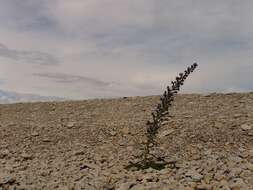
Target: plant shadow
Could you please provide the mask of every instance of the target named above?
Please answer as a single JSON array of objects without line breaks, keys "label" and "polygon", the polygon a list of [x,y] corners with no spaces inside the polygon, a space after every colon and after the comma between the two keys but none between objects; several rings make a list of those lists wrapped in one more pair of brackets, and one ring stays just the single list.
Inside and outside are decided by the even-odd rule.
[{"label": "plant shadow", "polygon": [[166,168],[166,166],[170,168],[174,168],[175,167],[175,163],[162,161],[155,161],[151,160],[153,161],[141,161],[136,163],[130,162],[131,163],[124,168],[127,170],[132,170],[130,169],[140,170],[144,170],[150,168],[154,169],[155,170],[162,170]]}]

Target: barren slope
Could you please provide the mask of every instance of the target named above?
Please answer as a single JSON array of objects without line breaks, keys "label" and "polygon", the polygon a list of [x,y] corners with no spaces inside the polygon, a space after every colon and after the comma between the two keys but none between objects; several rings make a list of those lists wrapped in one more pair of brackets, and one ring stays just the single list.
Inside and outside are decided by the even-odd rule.
[{"label": "barren slope", "polygon": [[170,159],[176,161],[176,167],[173,168],[169,166],[161,170],[150,169],[138,171],[135,167],[130,170],[123,169],[139,152],[139,144],[144,140],[145,124],[150,117],[151,111],[159,101],[158,96],[103,100],[93,100],[73,102],[30,103],[22,104],[0,105],[0,189],[77,189],[118,189],[122,190],[127,189],[135,190],[140,189],[198,189],[202,190],[231,189],[235,190],[242,189],[253,190],[253,93],[233,94],[212,94],[207,96],[199,95],[178,95],[170,112],[172,116],[168,125],[160,131],[160,146]]}]

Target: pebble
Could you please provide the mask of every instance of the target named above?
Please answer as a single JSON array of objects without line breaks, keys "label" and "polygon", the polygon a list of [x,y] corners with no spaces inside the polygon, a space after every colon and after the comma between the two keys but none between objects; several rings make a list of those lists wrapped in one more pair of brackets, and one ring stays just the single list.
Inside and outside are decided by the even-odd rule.
[{"label": "pebble", "polygon": [[32,132],[31,135],[35,137],[35,136],[39,136],[39,133],[37,132]]},{"label": "pebble", "polygon": [[252,171],[253,173],[253,164],[251,163],[247,163],[247,165],[246,165],[248,170]]},{"label": "pebble", "polygon": [[251,130],[252,128],[252,126],[246,124],[242,124],[244,125],[241,125],[242,130],[247,131],[247,130]]},{"label": "pebble", "polygon": [[117,134],[117,132],[115,131],[111,131],[110,134],[112,136],[116,136]]},{"label": "pebble", "polygon": [[115,189],[119,190],[128,190],[135,185],[136,185],[136,182],[128,182],[120,184],[118,188]]},{"label": "pebble", "polygon": [[84,164],[82,164],[80,168],[80,170],[89,169],[96,169],[98,166],[96,164],[86,163]]},{"label": "pebble", "polygon": [[249,132],[248,135],[249,136],[253,136],[253,132]]},{"label": "pebble", "polygon": [[242,151],[244,152],[240,152],[238,155],[242,158],[247,158],[249,155],[250,154],[246,151]]},{"label": "pebble", "polygon": [[7,149],[3,149],[5,150],[1,150],[0,153],[0,159],[2,159],[6,157],[10,154],[10,151]]},{"label": "pebble", "polygon": [[25,153],[24,153],[22,155],[21,153],[21,157],[24,159],[22,160],[32,160],[33,159],[33,155]]},{"label": "pebble", "polygon": [[74,122],[69,122],[66,124],[67,128],[73,128],[74,127],[76,123]]},{"label": "pebble", "polygon": [[198,172],[193,170],[189,170],[185,175],[186,177],[190,177],[194,182],[197,182],[201,180],[202,178],[203,180],[203,175],[199,174]]},{"label": "pebble", "polygon": [[197,185],[196,190],[212,190],[212,186],[208,184],[199,184],[201,185]]},{"label": "pebble", "polygon": [[162,138],[171,134],[176,130],[172,129],[168,129],[170,130],[166,130],[162,132],[157,136],[160,138]]},{"label": "pebble", "polygon": [[128,127],[124,127],[121,131],[124,135],[126,135],[130,133],[130,131]]},{"label": "pebble", "polygon": [[246,185],[243,180],[244,179],[239,178],[235,178],[233,179],[229,182],[230,189],[231,188],[233,190],[239,189],[240,190],[245,188],[246,186]]},{"label": "pebble", "polygon": [[16,179],[9,175],[5,173],[1,173],[1,170],[0,173],[0,186],[6,184],[11,184],[15,182],[16,180]]},{"label": "pebble", "polygon": [[239,118],[243,116],[242,114],[234,114],[234,118]]},{"label": "pebble", "polygon": [[126,138],[123,138],[119,140],[118,143],[120,146],[124,146],[128,145],[128,141],[129,142]]},{"label": "pebble", "polygon": [[85,153],[86,152],[82,150],[78,150],[74,152],[75,157],[76,156],[80,155],[84,155]]},{"label": "pebble", "polygon": [[50,142],[52,141],[48,138],[45,138],[41,141],[46,142]]}]

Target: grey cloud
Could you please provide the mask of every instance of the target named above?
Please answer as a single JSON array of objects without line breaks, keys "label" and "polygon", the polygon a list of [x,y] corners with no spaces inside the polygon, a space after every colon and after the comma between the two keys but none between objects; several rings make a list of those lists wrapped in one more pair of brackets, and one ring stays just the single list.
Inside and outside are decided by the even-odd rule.
[{"label": "grey cloud", "polygon": [[0,78],[0,85],[7,83],[6,82],[4,79]]},{"label": "grey cloud", "polygon": [[55,81],[55,82],[67,84],[65,83],[81,83],[91,85],[95,87],[105,87],[109,85],[110,85],[110,83],[102,81],[102,80],[97,79],[89,77],[74,75],[59,73],[36,73],[32,75],[36,76],[51,79]]},{"label": "grey cloud", "polygon": [[[200,92],[212,90],[241,89],[253,89],[251,84],[252,78],[253,60],[252,56],[253,50],[253,14],[252,10],[253,0],[240,1],[236,0],[215,0],[211,1],[195,0],[137,0],[122,1],[114,0],[102,1],[94,0],[77,0],[73,1],[65,0],[23,0],[21,4],[19,0],[3,0],[0,9],[0,35],[2,30],[23,34],[30,44],[34,44],[34,50],[42,42],[45,50],[52,49],[61,57],[62,63],[57,67],[58,71],[53,71],[45,67],[43,71],[31,70],[27,67],[19,73],[35,73],[37,82],[27,79],[42,91],[49,92],[49,86],[52,93],[59,93],[59,86],[65,89],[64,84],[81,96],[85,94],[95,96],[106,89],[110,89],[110,95],[118,94],[120,88],[126,87],[122,91],[132,95],[149,94],[160,91],[159,84],[179,71],[189,64],[196,61],[200,63],[199,71],[190,79],[186,89]],[[42,65],[59,63],[52,55],[46,55],[40,52],[31,52],[12,49],[0,44],[0,55],[8,58]],[[96,78],[82,77],[82,70],[90,76],[93,74],[109,81],[120,81],[122,85],[111,85]],[[73,73],[80,73],[80,76],[56,73],[51,73],[60,71],[66,73],[69,67]],[[83,84],[90,85],[81,93],[78,89]],[[153,77],[144,77],[139,81],[135,76],[146,75]],[[41,81],[48,82],[44,88],[39,86]],[[222,82],[217,82],[213,79],[219,77]],[[10,33],[9,40],[15,40]],[[10,65],[8,72],[12,73]],[[4,43],[8,44],[8,38]],[[8,69],[5,63],[4,69]],[[27,82],[27,88],[31,88]],[[17,40],[21,36],[17,35]]]},{"label": "grey cloud", "polygon": [[5,57],[11,59],[24,61],[26,63],[31,64],[35,64],[47,66],[52,65],[57,65],[59,64],[59,60],[52,55],[51,55],[47,53],[36,51],[23,51],[8,48],[8,47],[3,44],[0,43],[0,56]]},{"label": "grey cloud", "polygon": [[[97,54],[101,56],[103,52],[107,52],[107,56],[111,56],[115,58],[119,55],[137,55],[136,57],[148,63],[165,64],[176,62],[179,64],[191,59],[195,59],[204,55],[211,55],[223,59],[223,54],[228,53],[235,53],[246,50],[253,49],[253,42],[251,32],[253,32],[252,24],[253,16],[250,9],[252,1],[244,1],[244,3],[239,3],[236,1],[214,1],[210,2],[204,1],[176,1],[172,0],[168,1],[153,1],[149,0],[136,4],[136,8],[144,2],[146,7],[155,7],[149,10],[149,18],[145,24],[131,22],[126,19],[121,22],[117,22],[108,16],[104,18],[96,15],[89,15],[93,18],[100,24],[98,30],[97,25],[88,20],[78,23],[74,26],[80,26],[81,30],[74,30],[77,36],[82,36],[84,42],[88,36],[91,41],[97,45]],[[133,14],[139,18],[146,17],[147,15],[134,12]],[[86,35],[79,35],[79,31],[85,33]],[[106,9],[102,11],[101,15],[105,14]],[[82,26],[86,29],[85,32],[82,30]],[[117,50],[117,55],[115,55],[114,50]],[[98,4],[96,7],[102,8]],[[96,59],[99,57],[94,55]],[[128,3],[133,5],[135,3]],[[91,27],[84,27],[88,25]]]},{"label": "grey cloud", "polygon": [[46,6],[48,2],[44,0],[38,0],[34,1],[30,0],[24,0],[21,2],[18,0],[2,0],[1,3],[0,12],[0,16],[1,26],[6,28],[13,29],[17,29],[20,31],[24,31],[33,30],[39,32],[41,32],[45,30],[47,31],[51,29],[51,27],[53,28],[55,23],[46,14]]}]

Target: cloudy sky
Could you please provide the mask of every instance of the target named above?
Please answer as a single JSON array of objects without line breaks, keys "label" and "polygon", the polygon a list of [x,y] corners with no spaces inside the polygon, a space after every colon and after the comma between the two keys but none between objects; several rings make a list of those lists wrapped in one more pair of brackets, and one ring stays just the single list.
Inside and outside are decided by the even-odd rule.
[{"label": "cloudy sky", "polygon": [[188,80],[183,88],[182,92],[186,93],[190,92],[197,93],[214,92],[253,91],[253,0],[247,0],[148,0],[0,0],[0,90],[37,94],[45,96],[56,96],[77,99],[107,97],[160,94],[166,84],[193,62],[199,62],[199,68]]}]

